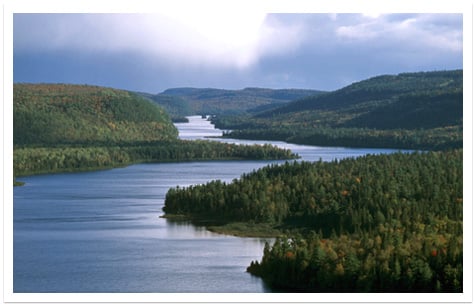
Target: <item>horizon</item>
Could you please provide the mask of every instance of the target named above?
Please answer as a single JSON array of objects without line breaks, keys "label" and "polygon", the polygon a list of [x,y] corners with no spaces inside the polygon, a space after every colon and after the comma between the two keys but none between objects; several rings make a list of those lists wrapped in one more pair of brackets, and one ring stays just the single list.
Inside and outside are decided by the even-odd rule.
[{"label": "horizon", "polygon": [[104,86],[95,84],[82,83],[74,83],[52,82],[15,82],[12,84],[38,84],[36,85],[45,84],[45,85],[52,84],[63,84],[67,85],[88,86],[110,88],[114,89],[140,93],[157,95],[162,94],[169,90],[178,89],[195,89],[202,90],[207,89],[211,90],[234,91],[242,91],[250,89],[282,90],[305,90],[316,91],[331,92],[340,90],[353,84],[357,83],[377,77],[384,76],[397,76],[395,75],[410,73],[410,74],[438,72],[449,71],[463,71],[463,67],[459,69],[445,69],[425,71],[403,72],[398,73],[394,74],[383,74],[371,76],[365,79],[357,80],[353,82],[336,89],[332,90],[324,90],[316,88],[307,88],[285,87],[279,88],[261,87],[251,86],[239,88],[229,88],[207,87],[206,86],[202,87],[180,86],[167,88],[162,91],[156,93],[143,91],[138,91],[132,90],[125,88],[120,88],[108,86]]}]

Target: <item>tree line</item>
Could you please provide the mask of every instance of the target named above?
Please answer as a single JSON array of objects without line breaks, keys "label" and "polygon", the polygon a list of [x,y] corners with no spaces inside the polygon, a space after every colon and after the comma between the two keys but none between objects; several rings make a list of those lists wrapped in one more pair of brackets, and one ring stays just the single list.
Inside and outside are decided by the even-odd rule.
[{"label": "tree line", "polygon": [[281,125],[280,127],[248,129],[230,131],[223,134],[224,137],[240,139],[261,140],[277,140],[300,144],[319,146],[334,146],[351,147],[374,148],[391,148],[425,150],[443,150],[461,148],[463,145],[463,131],[462,126],[453,126],[429,129],[416,129],[412,130],[404,129],[395,129],[381,130],[366,128],[342,128],[320,127],[307,127],[303,125],[299,127]]},{"label": "tree line", "polygon": [[120,145],[70,146],[61,145],[46,147],[16,147],[13,155],[14,177],[43,173],[68,172],[102,169],[128,165],[133,163],[148,162],[171,162],[205,160],[254,159],[264,160],[269,159],[292,159],[298,157],[290,151],[282,149],[269,145],[257,145],[249,146],[208,141],[177,141],[134,144],[125,144]]}]

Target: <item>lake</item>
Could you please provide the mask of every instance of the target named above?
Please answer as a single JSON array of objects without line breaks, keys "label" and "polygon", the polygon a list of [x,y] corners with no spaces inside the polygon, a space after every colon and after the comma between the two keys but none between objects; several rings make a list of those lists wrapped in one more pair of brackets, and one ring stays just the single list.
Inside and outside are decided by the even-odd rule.
[{"label": "lake", "polygon": [[[113,293],[122,292],[145,293],[183,293],[187,292],[224,293],[270,292],[261,279],[244,272],[252,260],[260,260],[266,239],[241,238],[213,233],[185,222],[174,222],[161,218],[165,195],[169,188],[203,183],[217,179],[229,181],[243,174],[271,163],[267,161],[220,161],[216,162],[202,162],[139,164],[110,170],[80,173],[41,175],[20,178],[27,185],[14,188],[14,221],[13,286],[14,292],[54,292],[69,293],[90,292]],[[325,161],[369,154],[390,153],[396,151],[385,149],[365,149],[331,148],[295,145],[282,142],[270,142],[283,147],[288,148],[302,156],[303,160],[315,161],[321,159]],[[176,124],[182,139],[201,139],[207,136],[218,136],[222,133],[199,116],[193,116],[188,123]],[[213,139],[235,143],[266,143],[262,141],[246,141],[227,139]]]}]

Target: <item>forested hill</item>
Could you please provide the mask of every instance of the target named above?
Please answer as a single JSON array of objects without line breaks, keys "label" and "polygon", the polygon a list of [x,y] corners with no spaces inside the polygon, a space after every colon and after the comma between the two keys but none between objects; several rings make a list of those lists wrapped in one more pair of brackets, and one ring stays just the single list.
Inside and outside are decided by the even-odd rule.
[{"label": "forested hill", "polygon": [[219,116],[215,121],[216,126],[223,129],[233,129],[234,131],[230,136],[236,138],[282,140],[295,143],[330,146],[384,147],[422,149],[462,148],[463,104],[463,70],[453,70],[377,76],[348,86],[333,92],[302,98],[280,107],[244,118]]},{"label": "forested hill", "polygon": [[[312,96],[300,99],[284,106],[259,115],[261,117],[274,117],[280,114],[287,114],[299,116],[306,111],[312,111],[316,119],[324,119],[318,115],[326,112],[324,123],[337,127],[364,127],[381,129],[396,128],[431,128],[443,126],[457,125],[462,123],[463,97],[463,73],[461,69],[451,71],[443,71],[412,73],[404,73],[396,75],[387,75],[379,76],[355,83],[336,91],[324,95]],[[329,113],[338,114],[338,118],[328,118]]]},{"label": "forested hill", "polygon": [[277,89],[255,88],[247,88],[240,90],[231,90],[208,88],[173,88],[156,95],[141,94],[165,107],[171,114],[183,116],[197,114],[233,114],[252,113],[273,108],[297,99],[312,95],[313,96],[323,93],[323,91],[298,89]]},{"label": "forested hill", "polygon": [[126,166],[134,163],[203,160],[280,159],[292,159],[297,157],[289,151],[271,146],[248,146],[209,141],[183,141],[178,139],[178,132],[166,112],[154,103],[134,93],[126,91],[95,86],[56,84],[14,84],[13,109],[14,135],[13,167],[14,173],[14,185],[22,185],[15,181],[15,177],[44,173],[87,171]]},{"label": "forested hill", "polygon": [[189,120],[184,117],[191,115],[194,115],[190,105],[190,102],[179,96],[160,94],[156,95],[147,93],[140,92],[138,94],[150,100],[155,103],[164,108],[174,122],[186,122]]},{"label": "forested hill", "polygon": [[178,133],[166,112],[160,107],[135,94],[126,91],[96,86],[57,84],[14,84],[13,106],[14,130],[14,145],[21,145],[92,144],[108,144],[130,142],[143,142],[169,140],[176,139]]},{"label": "forested hill", "polygon": [[[261,117],[271,116],[277,114],[306,111],[304,110],[333,110],[354,109],[357,107],[362,111],[370,111],[396,103],[400,102],[404,102],[409,98],[424,97],[429,96],[434,97],[438,95],[461,94],[463,86],[463,74],[462,70],[455,70],[451,71],[444,71],[409,73],[404,73],[396,75],[384,75],[375,77],[355,83],[341,89],[323,95],[311,96],[300,99],[281,107],[261,115]],[[414,106],[426,110],[431,107],[430,102],[426,101],[424,104],[418,104]],[[401,106],[400,112],[405,110],[403,109],[411,108],[411,103]]]}]

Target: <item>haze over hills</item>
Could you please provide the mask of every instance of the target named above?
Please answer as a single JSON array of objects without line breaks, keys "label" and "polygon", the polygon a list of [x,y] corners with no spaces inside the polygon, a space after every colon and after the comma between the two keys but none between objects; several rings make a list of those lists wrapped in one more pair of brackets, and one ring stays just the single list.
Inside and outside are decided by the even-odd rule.
[{"label": "haze over hills", "polygon": [[172,88],[156,95],[144,93],[139,94],[154,101],[165,108],[173,117],[199,114],[202,115],[211,115],[256,113],[260,111],[271,109],[304,97],[319,95],[325,91],[298,89],[278,89],[256,88],[246,88],[239,90],[232,90],[209,88],[194,88],[184,87],[182,88]]}]

